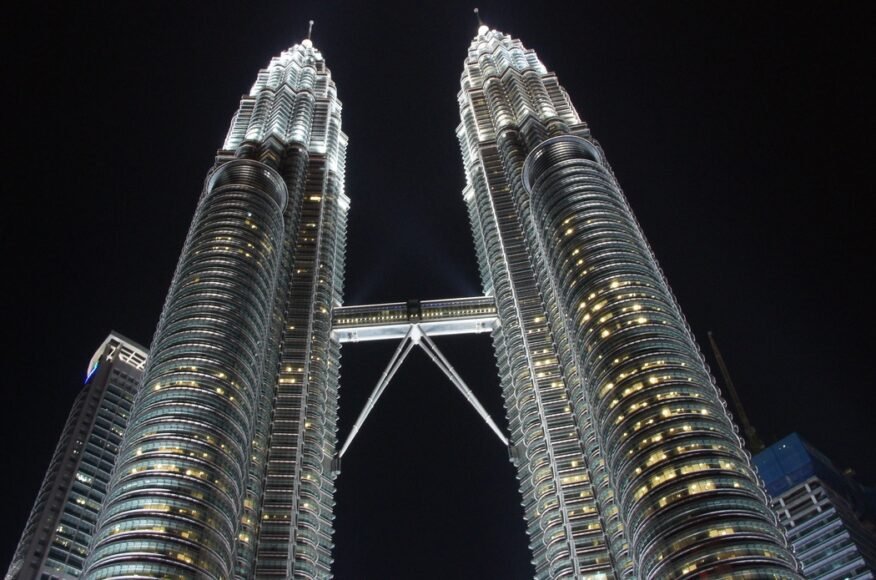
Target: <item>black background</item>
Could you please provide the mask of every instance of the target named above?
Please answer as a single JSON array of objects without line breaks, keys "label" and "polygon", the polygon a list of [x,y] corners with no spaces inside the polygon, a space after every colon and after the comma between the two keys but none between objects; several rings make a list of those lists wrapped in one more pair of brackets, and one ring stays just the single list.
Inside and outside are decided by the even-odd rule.
[{"label": "black background", "polygon": [[[88,361],[111,328],[145,344],[149,343],[204,178],[242,95],[271,57],[303,37],[308,19],[315,19],[314,43],[325,54],[344,105],[343,128],[350,138],[346,179],[350,212],[346,304],[479,294],[475,258],[461,192],[464,180],[454,130],[459,121],[456,100],[463,59],[477,24],[467,3],[287,2],[152,2],[73,2],[12,9],[4,14],[2,230],[3,283],[2,501],[2,570],[14,549]],[[873,92],[873,3],[825,5],[813,10],[798,3],[625,2],[480,2],[486,23],[520,38],[556,73],[604,148],[700,342],[714,331],[746,408],[767,443],[795,430],[867,483],[876,483],[874,396]],[[413,352],[346,456],[337,490],[335,569],[337,578],[528,578],[532,573],[513,471],[499,442],[422,352]],[[361,344],[344,348],[340,432],[344,438],[395,345]],[[481,335],[438,342],[493,416],[505,425],[489,339]]]}]

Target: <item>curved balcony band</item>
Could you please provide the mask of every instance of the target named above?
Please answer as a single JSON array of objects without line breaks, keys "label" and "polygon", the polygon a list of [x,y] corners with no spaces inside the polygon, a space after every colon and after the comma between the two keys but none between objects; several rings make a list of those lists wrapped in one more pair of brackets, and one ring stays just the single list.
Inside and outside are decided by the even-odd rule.
[{"label": "curved balcony band", "polygon": [[163,577],[230,578],[233,574],[233,552],[241,511],[260,388],[260,380],[284,229],[283,212],[287,202],[286,186],[278,173],[260,162],[238,159],[219,165],[208,177],[159,322],[143,384],[136,401],[84,573],[86,578]]},{"label": "curved balcony band", "polygon": [[545,139],[527,155],[523,175],[550,272],[575,339],[574,347],[587,391],[582,398],[593,414],[598,440],[613,481],[636,572],[640,578],[685,578],[703,574],[724,574],[735,577],[797,578],[794,560],[768,506],[752,467],[679,309],[615,179],[603,163],[600,149],[588,140],[571,134]]}]

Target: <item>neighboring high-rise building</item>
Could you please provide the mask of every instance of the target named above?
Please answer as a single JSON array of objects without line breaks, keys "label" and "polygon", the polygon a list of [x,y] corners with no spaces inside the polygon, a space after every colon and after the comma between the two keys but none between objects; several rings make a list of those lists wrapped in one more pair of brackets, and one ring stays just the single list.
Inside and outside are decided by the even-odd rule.
[{"label": "neighboring high-rise building", "polygon": [[530,49],[500,32],[482,26],[470,45],[461,80],[459,137],[467,180],[465,191],[485,294],[495,296],[500,323],[494,342],[537,578],[586,577],[690,578],[694,577],[795,578],[797,567],[741,441],[673,295],[601,149],[558,82]]},{"label": "neighboring high-rise building", "polygon": [[807,579],[816,580],[851,579],[872,579],[876,574],[876,536],[874,532],[874,491],[865,489],[854,480],[839,472],[829,459],[812,447],[794,432],[770,446],[754,457],[754,461],[772,499],[772,505],[792,544]]},{"label": "neighboring high-rise building", "polygon": [[100,517],[84,575],[89,578],[130,577],[248,578],[291,577],[325,578],[330,571],[334,481],[331,466],[336,440],[339,343],[330,340],[332,308],[340,303],[348,200],[344,193],[345,136],[341,131],[341,105],[323,57],[308,38],[271,61],[242,101],[206,181],[151,347],[151,355]]},{"label": "neighboring high-rise building", "polygon": [[135,394],[146,362],[147,353],[144,348],[113,331],[97,350],[88,365],[84,387],[76,398],[6,576],[7,580],[64,580],[79,577],[93,532],[98,511],[103,501]]}]

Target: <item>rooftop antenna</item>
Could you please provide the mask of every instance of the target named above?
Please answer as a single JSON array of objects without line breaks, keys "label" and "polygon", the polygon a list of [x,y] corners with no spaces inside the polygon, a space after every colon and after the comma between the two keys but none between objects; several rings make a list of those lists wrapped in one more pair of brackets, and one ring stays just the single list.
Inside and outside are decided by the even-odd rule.
[{"label": "rooftop antenna", "polygon": [[726,388],[736,412],[743,431],[753,454],[755,454],[763,450],[764,446],[745,412],[744,408],[729,374],[726,364],[711,331],[707,332],[711,347],[720,370]]},{"label": "rooftop antenna", "polygon": [[311,39],[313,24],[314,26],[314,20],[309,20],[308,25],[308,29],[306,38],[301,43],[304,48],[312,48],[313,44]]},{"label": "rooftop antenna", "polygon": [[479,24],[478,33],[480,35],[486,34],[489,30],[489,27],[485,25],[480,15],[478,8],[474,8],[474,14],[475,14]]}]

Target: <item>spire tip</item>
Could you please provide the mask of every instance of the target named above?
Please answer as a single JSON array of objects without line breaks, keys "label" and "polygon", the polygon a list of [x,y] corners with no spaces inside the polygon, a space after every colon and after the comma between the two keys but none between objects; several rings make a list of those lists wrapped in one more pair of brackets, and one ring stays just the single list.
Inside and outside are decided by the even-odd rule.
[{"label": "spire tip", "polygon": [[484,35],[489,31],[489,27],[486,26],[481,18],[478,7],[476,7],[473,11],[476,16],[479,26],[478,31],[478,35]]},{"label": "spire tip", "polygon": [[310,48],[313,46],[312,39],[311,40],[313,26],[315,21],[311,19],[308,22],[308,28],[306,38],[302,41],[302,45],[306,48]]}]

